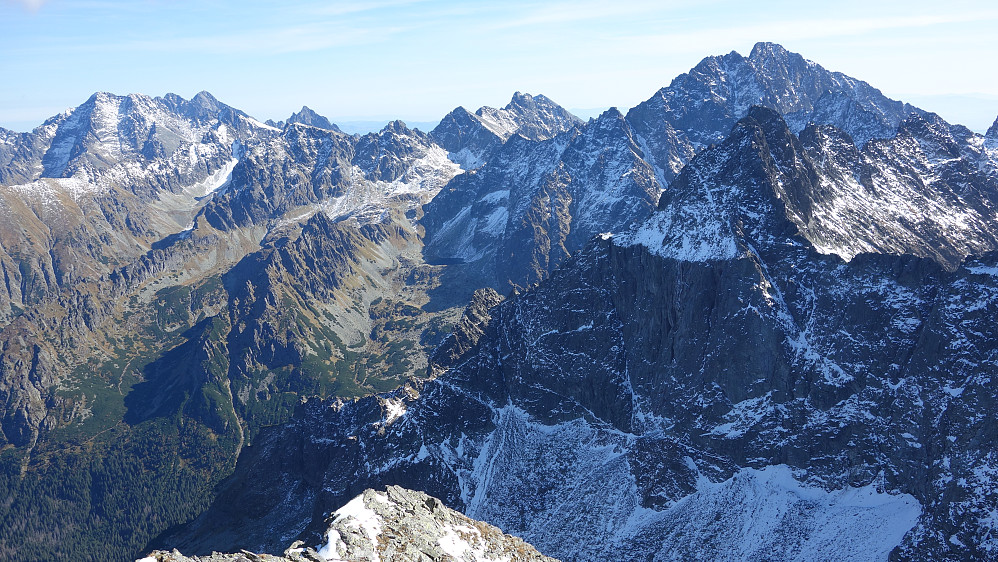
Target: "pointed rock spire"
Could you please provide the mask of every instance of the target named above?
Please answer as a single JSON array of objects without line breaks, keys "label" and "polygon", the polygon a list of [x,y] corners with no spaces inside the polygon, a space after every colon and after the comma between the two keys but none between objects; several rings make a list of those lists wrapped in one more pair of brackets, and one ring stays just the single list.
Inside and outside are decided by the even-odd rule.
[{"label": "pointed rock spire", "polygon": [[303,105],[300,111],[291,115],[287,120],[287,124],[298,123],[322,129],[338,132],[342,132],[336,125],[332,123],[325,117],[317,113],[308,107]]}]

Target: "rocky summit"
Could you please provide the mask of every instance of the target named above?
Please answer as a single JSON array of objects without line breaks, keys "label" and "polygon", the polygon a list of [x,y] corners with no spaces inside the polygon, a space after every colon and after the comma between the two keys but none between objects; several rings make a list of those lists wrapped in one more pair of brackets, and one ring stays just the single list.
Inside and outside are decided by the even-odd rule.
[{"label": "rocky summit", "polygon": [[353,559],[541,559],[539,554],[489,525],[524,538],[545,554],[567,560],[972,560],[998,557],[994,373],[998,372],[994,319],[998,308],[998,123],[982,136],[768,42],[749,53],[709,57],[637,106],[581,121],[543,95],[516,93],[504,108],[454,109],[429,133],[395,120],[376,133],[350,135],[305,106],[285,122],[261,122],[203,92],[193,97],[98,94],[26,134],[0,130],[0,490],[0,559],[71,559],[132,560],[154,550],[153,559],[268,559]]},{"label": "rocky summit", "polygon": [[469,518],[445,506],[437,499],[423,493],[389,485],[385,491],[367,490],[331,514],[327,521],[328,526],[321,544],[314,548],[297,541],[284,551],[282,557],[244,551],[239,554],[216,554],[188,558],[177,552],[155,551],[137,562],[417,562],[454,561],[463,562],[558,562],[554,559],[542,555],[521,539],[505,534],[495,527]]}]

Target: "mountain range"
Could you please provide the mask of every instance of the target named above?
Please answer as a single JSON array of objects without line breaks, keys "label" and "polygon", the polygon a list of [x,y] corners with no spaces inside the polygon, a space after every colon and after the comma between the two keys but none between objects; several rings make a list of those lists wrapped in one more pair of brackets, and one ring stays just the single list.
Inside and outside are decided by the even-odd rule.
[{"label": "mountain range", "polygon": [[544,554],[567,560],[607,559],[985,559],[998,553],[993,384],[998,355],[993,335],[998,289],[998,120],[984,136],[881,94],[874,87],[762,42],[750,54],[709,57],[641,104],[583,122],[544,96],[517,93],[505,108],[455,109],[428,133],[394,121],[375,134],[348,135],[306,107],[282,123],[262,123],[202,92],[193,98],[98,95],[26,134],[0,130],[0,343],[0,483],[8,499],[0,510],[0,555],[10,559],[127,559],[160,547],[193,555],[221,551],[281,552],[295,539],[319,546],[330,514],[367,489],[396,485],[429,493],[468,516],[524,538]]}]

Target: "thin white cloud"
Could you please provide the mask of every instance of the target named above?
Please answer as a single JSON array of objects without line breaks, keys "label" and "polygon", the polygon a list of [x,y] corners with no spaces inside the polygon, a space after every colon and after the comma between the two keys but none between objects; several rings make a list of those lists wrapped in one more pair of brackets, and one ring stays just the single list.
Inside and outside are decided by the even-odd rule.
[{"label": "thin white cloud", "polygon": [[396,8],[416,4],[424,3],[428,0],[368,0],[364,1],[350,0],[345,1],[323,2],[310,6],[301,11],[316,15],[331,16],[350,15],[388,8]]},{"label": "thin white cloud", "polygon": [[[648,15],[661,15],[674,8],[680,8],[689,3],[681,1],[665,1],[659,0],[628,2],[615,2],[609,3],[604,0],[599,1],[547,3],[539,7],[528,10],[518,10],[526,13],[507,19],[498,21],[488,27],[496,29],[503,29],[545,25],[567,24],[590,21],[595,21],[647,14]],[[700,5],[714,3],[718,0],[704,0]]]},{"label": "thin white cloud", "polygon": [[[143,39],[112,38],[112,42],[95,42],[85,45],[74,45],[73,49],[78,52],[103,53],[130,52],[168,53],[195,53],[205,55],[281,55],[320,51],[342,47],[364,45],[389,41],[397,34],[409,29],[400,26],[366,27],[342,25],[328,22],[246,30],[241,32],[204,35],[177,35]],[[66,44],[59,37],[52,37],[41,44],[22,47],[22,51],[41,52],[51,51],[60,52],[66,48]]]},{"label": "thin white cloud", "polygon": [[131,42],[123,47],[148,51],[165,52],[196,52],[212,54],[264,54],[268,55],[298,53],[324,50],[337,47],[365,44],[387,40],[400,30],[391,28],[365,29],[354,29],[322,24],[307,25],[249,31],[244,33],[202,36],[178,37]]},{"label": "thin white cloud", "polygon": [[765,39],[777,41],[810,40],[861,35],[879,31],[922,28],[946,24],[988,21],[998,20],[998,9],[974,13],[925,15],[882,18],[818,19],[807,19],[788,21],[777,21],[719,28],[711,28],[688,32],[622,37],[618,48],[629,49],[638,48],[664,50],[671,52],[701,52],[704,45],[733,44],[751,43]]},{"label": "thin white cloud", "polygon": [[37,12],[47,0],[6,0],[6,2],[11,4],[18,5],[22,7],[26,10],[32,12]]}]

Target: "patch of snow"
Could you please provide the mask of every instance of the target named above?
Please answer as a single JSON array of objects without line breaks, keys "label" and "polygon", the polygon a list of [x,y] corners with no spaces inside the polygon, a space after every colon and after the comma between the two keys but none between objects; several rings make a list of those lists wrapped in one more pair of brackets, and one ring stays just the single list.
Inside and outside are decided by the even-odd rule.
[{"label": "patch of snow", "polygon": [[505,142],[518,130],[520,126],[517,114],[511,111],[504,109],[498,109],[487,107],[482,107],[476,114],[483,125],[498,136]]},{"label": "patch of snow", "polygon": [[948,384],[941,389],[947,394],[953,397],[959,397],[964,391],[966,387],[952,387]]},{"label": "patch of snow", "polygon": [[505,230],[508,218],[508,210],[504,205],[496,208],[484,219],[484,223],[480,228],[480,232],[487,233],[496,236],[500,236]]},{"label": "patch of snow", "polygon": [[383,426],[389,425],[401,417],[406,413],[406,405],[401,399],[395,398],[390,398],[382,401],[382,405],[384,409],[385,415]]},{"label": "patch of snow", "polygon": [[430,145],[422,156],[414,160],[401,178],[385,185],[384,191],[388,196],[403,194],[424,194],[429,199],[436,195],[444,185],[456,176],[464,172],[460,165],[450,159],[447,151],[436,145]]},{"label": "patch of snow", "polygon": [[430,453],[428,448],[423,444],[414,459],[418,462],[430,457]]},{"label": "patch of snow", "polygon": [[185,192],[194,197],[201,198],[211,194],[219,190],[228,184],[231,180],[232,171],[238,162],[238,158],[233,158],[221,168],[202,181],[185,188]]},{"label": "patch of snow", "polygon": [[632,231],[617,237],[616,244],[622,246],[642,245],[648,248],[653,254],[682,261],[695,262],[721,261],[735,259],[738,255],[738,248],[734,237],[720,221],[709,219],[705,222],[687,221],[677,221],[677,217],[671,212],[663,211],[657,213]]},{"label": "patch of snow", "polygon": [[[494,412],[495,430],[480,445],[472,464],[450,455],[443,456],[458,478],[469,517],[492,522],[509,533],[520,535],[539,549],[567,559],[590,559],[598,552],[617,551],[626,554],[633,545],[661,545],[655,560],[718,559],[743,560],[771,559],[884,561],[921,516],[922,507],[912,495],[879,492],[877,481],[863,487],[828,490],[797,481],[791,468],[781,464],[760,469],[743,468],[725,481],[714,483],[700,473],[691,458],[687,464],[696,475],[696,491],[658,509],[644,508],[627,452],[632,435],[604,431],[580,419],[553,425],[540,424],[518,407],[508,404]],[[734,410],[754,420],[765,411],[768,397],[739,403]],[[734,423],[729,430],[741,431]],[[537,458],[549,459],[539,465]]]},{"label": "patch of snow", "polygon": [[252,125],[258,128],[274,131],[280,132],[280,129],[266,124],[259,121],[251,117],[245,117],[245,120]]},{"label": "patch of snow", "polygon": [[9,186],[8,188],[17,193],[24,199],[33,199],[47,205],[59,204],[61,197],[66,196],[77,202],[84,197],[97,194],[105,190],[102,185],[89,182],[84,179],[76,177],[69,178],[43,178],[30,183]]},{"label": "patch of snow", "polygon": [[973,274],[982,275],[988,275],[994,277],[998,277],[998,267],[992,266],[975,266],[966,268]]},{"label": "patch of snow", "polygon": [[743,468],[726,481],[714,483],[700,477],[696,492],[680,500],[660,516],[656,526],[642,536],[655,536],[665,544],[656,559],[673,560],[676,546],[680,546],[679,552],[701,559],[723,558],[733,560],[778,559],[800,561],[829,560],[884,561],[921,516],[921,506],[912,495],[879,492],[875,483],[862,487],[830,491],[800,483],[789,466],[775,465],[760,469]]},{"label": "patch of snow", "polygon": [[732,408],[724,417],[726,423],[717,426],[710,432],[716,435],[722,435],[726,438],[732,439],[741,437],[768,414],[772,413],[773,407],[771,397],[773,392],[769,392],[765,395],[757,398],[747,399],[735,404]]},{"label": "patch of snow", "polygon": [[450,153],[448,156],[453,162],[458,163],[463,170],[472,170],[480,167],[485,164],[484,155],[474,152],[469,148],[466,147],[457,152]]},{"label": "patch of snow", "polygon": [[[465,525],[452,525],[444,528],[444,533],[438,540],[438,545],[443,552],[459,560],[463,560],[469,555],[475,560],[486,560],[484,546],[480,531],[475,528]],[[468,539],[473,539],[477,545]]]},{"label": "patch of snow", "polygon": [[454,240],[454,247],[450,248],[448,255],[443,257],[460,259],[466,262],[473,262],[485,255],[485,250],[476,249],[474,242],[478,221],[472,214],[473,209],[469,206],[464,208],[452,218],[443,224],[435,236],[435,240]]},{"label": "patch of snow", "polygon": [[510,194],[510,190],[506,189],[507,190],[499,190],[491,192],[478,199],[478,203],[497,204],[503,201],[508,201]]},{"label": "patch of snow", "polygon": [[[381,519],[375,511],[367,507],[364,502],[364,494],[358,496],[339,509],[334,512],[332,524],[344,523],[363,531],[373,545],[377,545],[383,527]],[[339,560],[339,553],[345,551],[346,547],[341,538],[339,532],[331,528],[326,533],[326,543],[318,548],[318,553],[327,560]],[[381,560],[375,552],[376,560]]]}]

